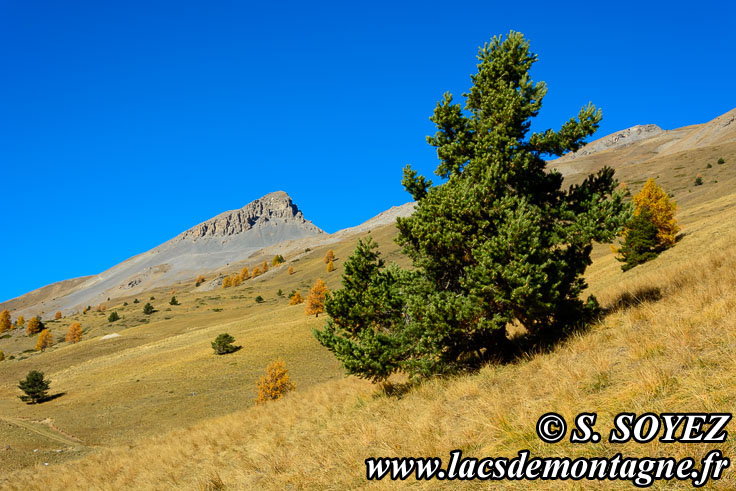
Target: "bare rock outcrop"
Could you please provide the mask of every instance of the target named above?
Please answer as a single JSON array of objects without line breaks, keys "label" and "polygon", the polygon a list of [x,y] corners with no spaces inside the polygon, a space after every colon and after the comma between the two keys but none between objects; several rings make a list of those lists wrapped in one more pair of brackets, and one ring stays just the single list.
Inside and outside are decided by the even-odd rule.
[{"label": "bare rock outcrop", "polygon": [[323,233],[320,229],[304,218],[303,214],[292,201],[288,194],[282,191],[276,191],[252,202],[238,210],[233,210],[222,213],[186,231],[178,236],[175,240],[195,240],[206,237],[226,237],[236,235],[257,227],[262,227],[269,222],[287,222],[298,225],[305,230],[316,234]]},{"label": "bare rock outcrop", "polygon": [[561,162],[573,160],[578,158],[612,149],[630,145],[637,142],[658,136],[665,132],[659,126],[652,124],[634,126],[603,137],[584,146],[576,152],[572,152],[558,159],[557,162]]}]

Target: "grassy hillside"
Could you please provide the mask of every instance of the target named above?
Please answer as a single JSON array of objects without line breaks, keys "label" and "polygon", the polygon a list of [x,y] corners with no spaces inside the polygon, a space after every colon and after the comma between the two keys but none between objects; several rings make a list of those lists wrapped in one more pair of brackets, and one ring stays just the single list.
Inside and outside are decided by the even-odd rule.
[{"label": "grassy hillside", "polygon": [[[533,432],[536,419],[545,412],[557,411],[569,419],[578,412],[596,410],[600,418],[597,428],[610,428],[612,415],[620,411],[725,411],[736,403],[736,233],[730,225],[736,220],[736,195],[728,195],[701,207],[697,223],[686,221],[688,234],[677,246],[654,261],[624,274],[613,270],[612,256],[599,259],[591,270],[592,278],[609,269],[610,281],[591,286],[612,312],[587,332],[580,333],[549,353],[530,353],[511,365],[488,366],[478,374],[429,382],[402,395],[388,395],[361,380],[339,377],[307,387],[279,402],[244,410],[141,441],[133,446],[123,446],[91,454],[80,461],[62,466],[36,467],[31,481],[28,471],[0,478],[8,488],[120,487],[130,486],[160,489],[175,486],[196,487],[219,481],[234,488],[261,487],[351,487],[364,485],[363,459],[372,456],[446,456],[456,447],[473,456],[513,455],[520,449],[528,449],[535,455],[611,455],[619,450],[626,455],[665,455],[702,457],[711,446],[668,445],[657,443],[616,447],[606,443],[579,445],[542,443]],[[720,484],[726,488],[736,487],[736,480],[729,471]],[[720,447],[728,456],[736,449],[730,441]],[[424,486],[438,487],[437,481]]]},{"label": "grassy hillside", "polygon": [[[619,175],[636,191],[646,176],[657,177],[679,202],[684,236],[676,246],[653,261],[623,274],[608,245],[596,247],[594,263],[587,274],[591,289],[610,312],[595,325],[547,352],[528,352],[513,364],[488,366],[476,374],[430,382],[405,392],[400,385],[390,395],[364,381],[344,377],[338,363],[311,337],[311,327],[323,325],[324,318],[305,317],[302,306],[292,306],[275,292],[306,291],[318,276],[336,289],[343,261],[354,248],[354,237],[335,246],[337,271],[327,274],[322,259],[327,248],[311,251],[239,287],[202,292],[187,283],[151,292],[134,305],[131,298],[117,300],[102,313],[91,312],[48,324],[58,341],[74,319],[85,327],[85,341],[73,346],[61,342],[45,353],[26,353],[36,342],[18,332],[0,342],[0,349],[17,359],[0,363],[0,426],[3,435],[0,468],[17,471],[0,474],[0,486],[12,489],[208,487],[221,482],[230,488],[355,487],[364,485],[364,459],[373,456],[438,456],[446,459],[450,450],[460,448],[469,456],[513,455],[522,448],[536,455],[654,455],[702,457],[710,447],[660,444],[612,446],[604,442],[595,445],[543,444],[534,433],[535,421],[544,412],[557,411],[570,420],[578,412],[596,410],[600,417],[597,428],[610,428],[611,417],[619,411],[727,411],[736,401],[736,292],[736,195],[732,191],[736,176],[736,144],[619,168]],[[269,361],[284,358],[298,389],[280,402],[253,408],[255,382]],[[63,395],[38,406],[25,406],[17,398],[16,382],[32,369],[42,370],[53,380],[52,391]],[[209,343],[222,331],[231,333],[244,349],[221,358],[213,355]],[[389,260],[404,261],[391,239],[396,231],[391,225],[372,232]],[[700,186],[692,185],[695,173],[717,172]],[[142,314],[142,306],[149,301],[159,310],[150,317]],[[732,489],[736,483],[729,470],[720,485]],[[115,309],[124,318],[112,324],[105,319]],[[174,288],[181,306],[167,305]],[[729,456],[735,450],[729,441],[720,447]],[[118,332],[119,338],[102,340],[101,335]],[[714,156],[725,156],[726,164],[717,166]],[[266,301],[259,305],[253,300],[260,294]],[[285,273],[291,263],[296,274]]]},{"label": "grassy hillside", "polygon": [[[257,381],[270,361],[280,357],[285,361],[298,390],[341,377],[343,372],[338,362],[315,341],[310,329],[324,325],[324,317],[305,316],[304,305],[290,306],[287,296],[292,290],[299,290],[304,298],[316,279],[321,276],[330,289],[339,287],[342,261],[351,253],[357,239],[353,238],[329,247],[336,252],[335,271],[327,273],[323,260],[327,247],[303,253],[261,276],[236,287],[206,291],[194,287],[194,282],[148,292],[135,303],[132,297],[108,302],[104,312],[91,311],[55,321],[43,320],[58,343],[44,353],[33,351],[38,336],[26,336],[24,330],[16,330],[0,342],[7,360],[0,363],[0,423],[9,433],[0,443],[10,446],[10,450],[0,452],[0,467],[7,470],[35,463],[58,462],[73,458],[101,446],[134,442],[139,438],[252,406]],[[17,383],[29,370],[41,370],[53,381],[51,393],[64,395],[40,405],[30,406],[19,401]],[[244,349],[225,356],[214,356],[210,343],[221,332],[229,332]],[[389,260],[398,259],[394,226],[372,231]],[[77,344],[62,343],[69,324],[78,320],[84,328],[84,340]],[[65,444],[49,436],[49,422],[74,438]],[[147,301],[154,305],[156,312],[149,316],[142,312]],[[114,310],[122,318],[110,324],[107,319]],[[172,306],[168,303],[174,291],[180,306]],[[121,336],[111,339],[101,339],[112,332]],[[255,303],[256,296],[264,297],[264,303]],[[294,275],[287,274],[289,265],[294,267]],[[241,265],[234,265],[232,272],[240,271]]]}]

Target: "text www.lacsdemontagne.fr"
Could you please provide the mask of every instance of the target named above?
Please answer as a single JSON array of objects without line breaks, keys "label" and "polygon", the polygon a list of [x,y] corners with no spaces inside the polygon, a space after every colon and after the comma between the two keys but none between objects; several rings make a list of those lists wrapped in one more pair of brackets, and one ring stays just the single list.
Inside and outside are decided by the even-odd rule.
[{"label": "text www.lacsdemontagne.fr", "polygon": [[623,457],[620,453],[610,458],[599,457],[570,459],[565,457],[552,457],[548,458],[530,457],[528,450],[521,450],[515,458],[463,458],[461,450],[450,451],[450,462],[447,469],[443,468],[441,458],[370,458],[365,460],[367,480],[380,480],[387,477],[393,480],[404,480],[412,477],[418,480],[560,480],[628,481],[638,487],[647,487],[660,480],[692,481],[693,486],[700,487],[706,484],[709,479],[718,480],[730,462],[719,450],[713,450],[700,460],[700,471],[696,467],[695,459],[688,457],[679,460],[671,457]]}]

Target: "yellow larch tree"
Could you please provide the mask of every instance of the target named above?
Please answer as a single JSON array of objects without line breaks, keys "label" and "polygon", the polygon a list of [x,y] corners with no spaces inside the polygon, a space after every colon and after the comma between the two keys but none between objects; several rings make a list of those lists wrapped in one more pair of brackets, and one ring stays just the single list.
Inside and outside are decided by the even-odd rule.
[{"label": "yellow larch tree", "polygon": [[69,327],[65,337],[66,342],[76,343],[82,340],[82,330],[80,322],[73,322]]},{"label": "yellow larch tree", "polygon": [[333,250],[331,249],[329,250],[328,250],[324,258],[324,263],[327,264],[335,259],[335,255]]},{"label": "yellow larch tree", "polygon": [[327,265],[326,270],[327,272],[331,272],[335,270],[334,262],[331,260],[330,260]]},{"label": "yellow larch tree", "polygon": [[300,293],[297,291],[291,296],[289,304],[292,305],[297,305],[303,303],[303,299]]},{"label": "yellow larch tree", "polygon": [[264,260],[261,266],[261,270],[263,274],[269,270],[268,262],[265,260]]},{"label": "yellow larch tree", "polygon": [[663,188],[658,185],[653,178],[649,178],[639,193],[632,198],[636,207],[635,211],[635,215],[640,215],[645,208],[650,214],[652,223],[656,226],[658,231],[657,237],[660,247],[664,249],[673,246],[675,243],[680,227],[675,218],[675,214],[677,206],[675,202],[671,200]]},{"label": "yellow larch tree", "polygon": [[323,281],[319,277],[310,291],[306,300],[305,309],[305,314],[310,315],[314,314],[317,318],[319,314],[324,312],[324,303],[325,297],[328,291]]},{"label": "yellow larch tree", "polygon": [[267,374],[261,377],[257,385],[257,393],[256,404],[262,404],[274,400],[280,399],[284,394],[295,389],[295,385],[291,380],[285,364],[282,360],[275,360],[267,366]]},{"label": "yellow larch tree", "polygon": [[240,272],[240,277],[241,281],[244,281],[250,278],[250,276],[249,271],[247,267],[243,267]]},{"label": "yellow larch tree", "polygon": [[232,286],[232,279],[230,276],[226,276],[222,281],[222,287],[224,288],[228,288]]},{"label": "yellow larch tree", "polygon": [[9,310],[5,309],[0,314],[0,333],[6,332],[12,328],[11,316]]},{"label": "yellow larch tree", "polygon": [[25,319],[23,315],[19,315],[16,322],[17,327],[22,327],[25,323]]},{"label": "yellow larch tree", "polygon": [[37,351],[43,351],[49,347],[53,344],[53,337],[49,329],[45,329],[40,332],[37,343],[35,349]]},{"label": "yellow larch tree", "polygon": [[251,276],[252,274],[252,278],[254,278],[258,277],[261,273],[261,272],[260,268],[256,266],[252,271]]},{"label": "yellow larch tree", "polygon": [[26,326],[26,332],[29,336],[30,335],[38,333],[41,329],[41,323],[38,318],[34,315],[28,322]]},{"label": "yellow larch tree", "polygon": [[241,286],[240,285],[242,281],[241,278],[239,274],[235,274],[231,276],[231,283],[233,287]]},{"label": "yellow larch tree", "polygon": [[61,311],[57,311],[55,314],[54,319],[56,320],[60,320],[62,318],[62,314]]},{"label": "yellow larch tree", "polygon": [[294,274],[294,270],[293,266],[290,265],[288,269],[288,275],[290,275]]}]

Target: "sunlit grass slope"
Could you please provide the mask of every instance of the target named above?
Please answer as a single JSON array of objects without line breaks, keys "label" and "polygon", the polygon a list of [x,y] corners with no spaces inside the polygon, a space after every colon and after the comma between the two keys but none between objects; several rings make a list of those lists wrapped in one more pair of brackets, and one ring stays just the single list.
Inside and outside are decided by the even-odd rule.
[{"label": "sunlit grass slope", "polygon": [[[106,302],[104,312],[91,311],[55,321],[44,320],[58,343],[44,353],[33,351],[37,338],[17,329],[0,342],[7,359],[0,366],[0,470],[7,471],[35,463],[60,462],[109,445],[131,443],[146,435],[151,435],[252,406],[257,382],[269,362],[282,357],[299,392],[326,381],[341,378],[344,372],[333,356],[317,343],[310,329],[324,325],[324,316],[305,316],[304,305],[289,306],[288,293],[298,289],[304,298],[318,276],[332,289],[339,287],[342,263],[353,250],[357,237],[348,240],[286,258],[287,262],[237,287],[204,291],[192,282],[155,290],[139,296]],[[41,370],[52,380],[51,393],[63,395],[40,405],[26,405],[18,399],[17,383],[31,370]],[[215,356],[210,344],[219,333],[229,332],[243,349],[225,356]],[[396,228],[389,226],[372,232],[388,259],[397,259],[398,246],[392,241]],[[62,341],[69,325],[78,320],[84,328],[84,341],[73,345]],[[336,270],[327,274],[323,258],[328,248],[334,249]],[[150,316],[143,314],[143,306],[149,301],[157,310]],[[112,323],[107,320],[112,311],[118,312],[122,319]],[[265,259],[260,256],[247,264],[251,268]],[[168,304],[174,294],[180,303],[177,307]],[[71,435],[71,441],[53,437],[61,434]],[[101,339],[112,332],[121,336],[111,339]],[[233,265],[232,272],[239,271],[242,265]],[[288,274],[289,265],[295,269],[292,275]],[[257,295],[265,300],[257,304]]]},{"label": "sunlit grass slope", "polygon": [[[530,353],[511,364],[487,366],[476,374],[431,381],[400,395],[387,395],[378,388],[356,378],[343,378],[336,363],[310,338],[309,329],[323,320],[304,318],[299,308],[254,306],[251,298],[260,293],[272,303],[275,283],[266,290],[247,282],[241,298],[223,300],[222,320],[204,322],[215,314],[194,312],[181,324],[152,323],[126,331],[126,337],[143,337],[157,326],[169,332],[104,356],[72,355],[84,351],[84,343],[37,356],[37,362],[12,367],[11,381],[33,365],[47,370],[65,396],[32,409],[8,400],[13,391],[9,383],[2,385],[2,412],[41,419],[50,414],[73,435],[103,446],[105,437],[124,444],[89,452],[76,462],[29,468],[0,477],[0,485],[13,489],[94,488],[202,488],[222,484],[230,489],[304,487],[340,489],[365,486],[364,459],[373,456],[447,456],[452,449],[462,449],[467,456],[512,456],[524,448],[539,456],[611,456],[615,454],[702,458],[712,446],[651,443],[646,445],[575,444],[544,444],[535,436],[535,422],[541,414],[555,410],[570,420],[579,412],[596,411],[599,415],[598,429],[610,429],[612,416],[619,412],[731,411],[736,401],[736,224],[736,194],[722,194],[681,210],[684,238],[657,259],[623,274],[607,247],[601,247],[589,272],[590,288],[611,311],[596,324],[548,352]],[[279,402],[251,408],[253,383],[261,367],[274,355],[284,356],[300,389]],[[213,358],[207,342],[224,329],[233,334],[245,348],[231,357]],[[324,266],[316,250],[301,276],[288,281],[311,282]],[[131,443],[137,425],[145,435],[158,428],[182,427]],[[726,490],[736,488],[736,478],[730,468],[718,485]],[[726,455],[735,455],[731,439],[720,447]],[[335,251],[344,259],[352,246],[346,244]],[[413,484],[429,488],[447,485],[434,481]],[[208,295],[232,296],[234,291],[216,291]],[[337,275],[327,277],[330,288],[337,286]],[[556,482],[543,484],[551,490],[567,484]],[[451,486],[475,487],[477,483],[455,483]],[[388,230],[379,242],[389,245]],[[602,489],[625,484],[603,483]],[[524,482],[504,485],[527,488]],[[386,481],[378,486],[393,487],[397,484]],[[197,414],[176,419],[172,414]]]}]

